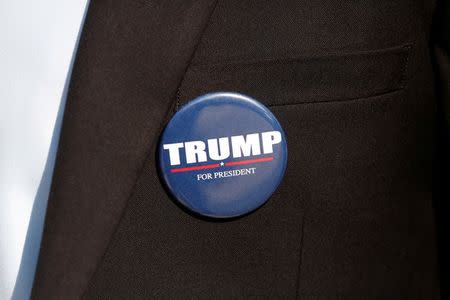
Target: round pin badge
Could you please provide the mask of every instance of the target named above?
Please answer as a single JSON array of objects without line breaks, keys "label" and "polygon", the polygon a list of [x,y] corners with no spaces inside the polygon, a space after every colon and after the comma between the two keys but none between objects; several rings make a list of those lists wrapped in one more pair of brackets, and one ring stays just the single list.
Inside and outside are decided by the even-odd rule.
[{"label": "round pin badge", "polygon": [[191,101],[176,112],[162,133],[158,150],[160,174],[173,197],[186,208],[199,215],[216,218],[227,218],[236,217],[250,213],[265,203],[275,191],[283,178],[287,162],[287,147],[285,135],[278,121],[268,108],[259,102],[245,95],[234,93],[211,93],[199,97]]}]

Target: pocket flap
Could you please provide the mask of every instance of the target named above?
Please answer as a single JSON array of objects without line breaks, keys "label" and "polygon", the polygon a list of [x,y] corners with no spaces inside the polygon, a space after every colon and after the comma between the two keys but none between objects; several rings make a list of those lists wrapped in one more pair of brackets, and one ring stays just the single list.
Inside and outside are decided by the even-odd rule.
[{"label": "pocket flap", "polygon": [[236,62],[210,65],[193,65],[188,68],[179,91],[179,105],[203,94],[218,91],[228,91],[237,92],[249,95],[270,106],[316,102],[340,101],[374,96],[394,91],[403,88],[406,80],[406,68],[410,45],[393,48],[364,52],[314,57]]}]

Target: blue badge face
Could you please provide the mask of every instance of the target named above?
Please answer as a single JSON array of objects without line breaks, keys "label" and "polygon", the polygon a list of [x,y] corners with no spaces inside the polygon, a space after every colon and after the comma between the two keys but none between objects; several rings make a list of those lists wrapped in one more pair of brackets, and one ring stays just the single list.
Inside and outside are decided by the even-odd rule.
[{"label": "blue badge face", "polygon": [[160,173],[168,188],[176,200],[191,211],[201,215],[216,218],[227,218],[241,216],[256,209],[266,202],[276,189],[284,176],[287,160],[287,151],[286,140],[283,130],[273,114],[264,105],[244,95],[233,93],[212,93],[197,98],[185,105],[175,114],[166,127],[161,137],[158,150]]}]

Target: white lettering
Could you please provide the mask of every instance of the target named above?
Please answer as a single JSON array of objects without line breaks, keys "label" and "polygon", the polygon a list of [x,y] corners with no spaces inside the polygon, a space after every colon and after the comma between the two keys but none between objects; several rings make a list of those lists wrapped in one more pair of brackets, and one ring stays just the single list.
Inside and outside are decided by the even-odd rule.
[{"label": "white lettering", "polygon": [[185,142],[186,162],[188,163],[205,162],[207,161],[206,146],[204,142],[200,141],[193,141],[189,142]]},{"label": "white lettering", "polygon": [[[207,144],[208,142],[208,147],[209,157],[213,160],[223,160],[229,157],[230,155],[229,143],[229,139],[226,137],[222,137],[224,138],[214,139],[208,139]],[[219,148],[220,150],[220,155],[219,152]]]},{"label": "white lettering", "polygon": [[242,156],[260,155],[261,154],[259,138],[259,134],[255,133],[256,134],[250,134],[246,135],[246,140],[243,135],[237,136],[232,136],[231,139],[233,157],[238,158]]},{"label": "white lettering", "polygon": [[264,132],[261,134],[262,138],[263,154],[273,153],[273,145],[281,142],[281,133],[278,131],[270,131],[268,132]]},{"label": "white lettering", "polygon": [[170,163],[172,165],[180,165],[180,149],[184,148],[186,161],[187,164],[205,162],[209,159],[217,161],[222,161],[230,157],[231,153],[233,158],[236,158],[254,156],[273,153],[273,146],[280,143],[282,140],[282,134],[278,131],[267,131],[267,132],[247,134],[228,137],[224,137],[212,139],[208,139],[206,143],[202,141],[190,141],[183,143],[178,143],[164,144],[162,149],[168,150]]},{"label": "white lettering", "polygon": [[173,165],[180,165],[181,162],[180,161],[179,149],[182,148],[183,148],[183,143],[174,143],[170,144],[164,144],[163,147],[164,150],[168,150],[169,152],[169,156],[170,164]]}]

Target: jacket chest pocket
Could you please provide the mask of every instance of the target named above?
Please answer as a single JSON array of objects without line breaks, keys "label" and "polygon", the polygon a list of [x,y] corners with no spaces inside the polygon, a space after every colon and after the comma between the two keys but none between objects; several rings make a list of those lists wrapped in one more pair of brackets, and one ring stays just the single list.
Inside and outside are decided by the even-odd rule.
[{"label": "jacket chest pocket", "polygon": [[217,91],[227,91],[243,93],[253,97],[269,106],[276,106],[290,104],[336,101],[348,100],[380,95],[401,89],[405,86],[407,64],[410,45],[404,45],[387,49],[314,57],[244,61],[238,61],[205,65],[193,64],[188,69],[178,92],[178,107],[198,96],[207,93]]}]

